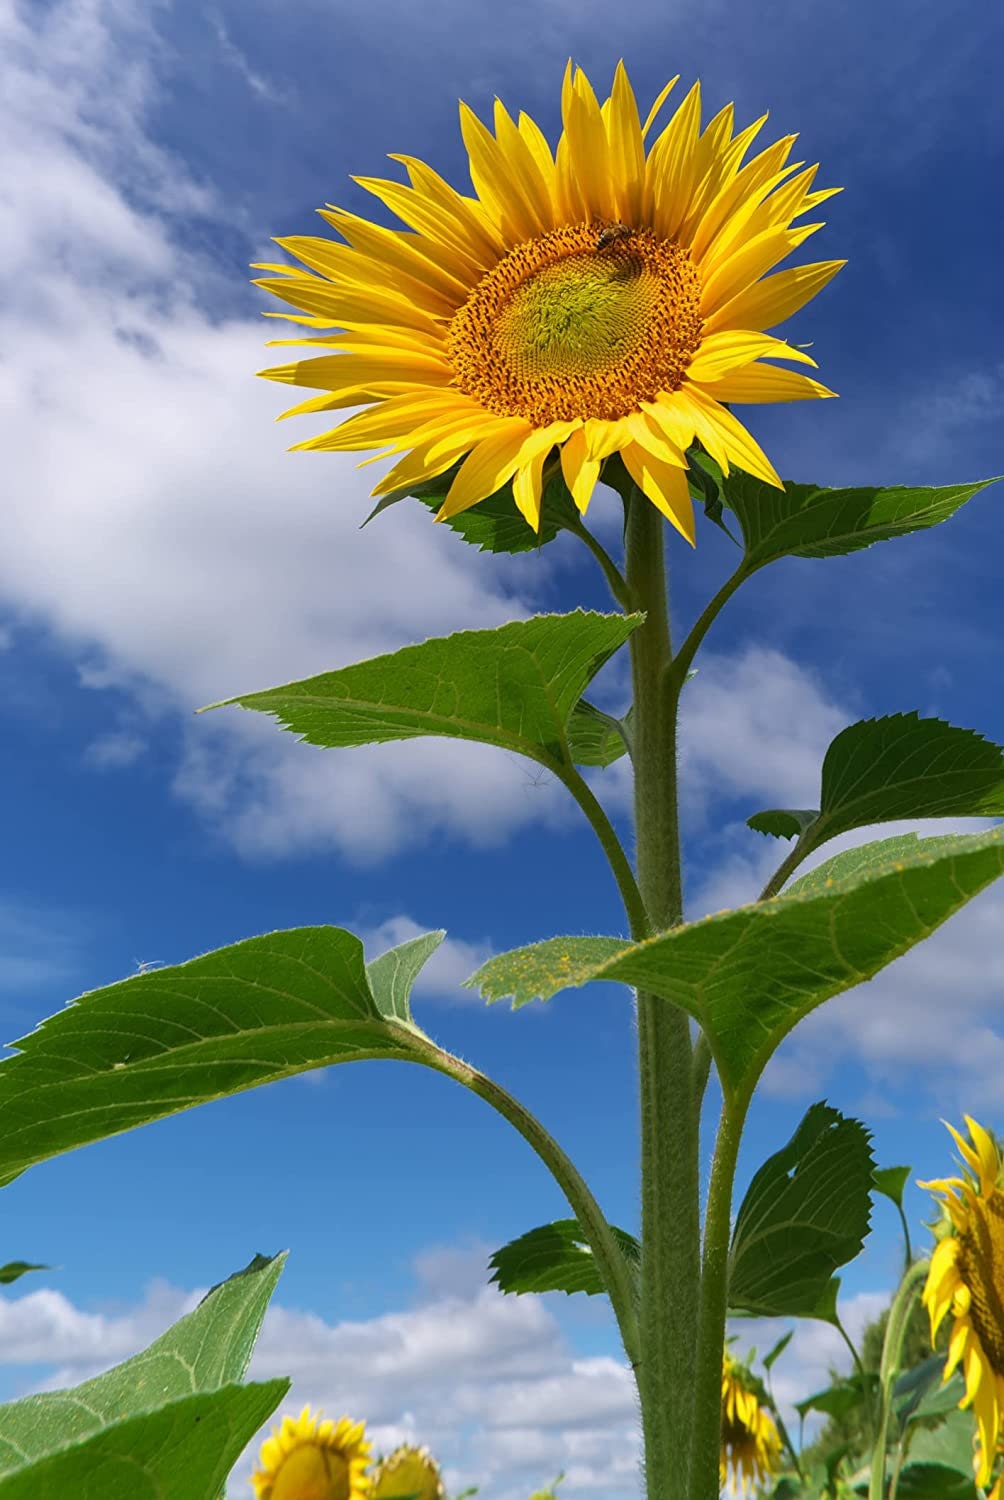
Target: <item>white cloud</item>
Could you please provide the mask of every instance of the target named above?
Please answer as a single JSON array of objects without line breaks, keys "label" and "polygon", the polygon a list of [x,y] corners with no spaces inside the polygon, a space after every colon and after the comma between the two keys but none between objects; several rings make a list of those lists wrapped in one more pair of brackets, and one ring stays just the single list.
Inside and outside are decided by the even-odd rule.
[{"label": "white cloud", "polygon": [[98,737],[87,746],[84,753],[84,759],[86,764],[97,770],[111,770],[126,767],[134,763],[147,749],[147,741],[141,736],[124,731],[113,731]]}]

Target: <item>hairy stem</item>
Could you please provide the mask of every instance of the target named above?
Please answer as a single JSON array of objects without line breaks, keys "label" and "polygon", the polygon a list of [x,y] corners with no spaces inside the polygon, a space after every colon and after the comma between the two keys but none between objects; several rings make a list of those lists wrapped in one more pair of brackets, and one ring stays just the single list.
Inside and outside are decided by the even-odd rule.
[{"label": "hairy stem", "polygon": [[889,1313],[880,1365],[880,1405],[879,1420],[873,1449],[869,1488],[869,1500],[885,1500],[885,1465],[889,1423],[892,1406],[892,1392],[899,1367],[908,1319],[921,1284],[930,1269],[930,1261],[921,1259],[912,1265],[903,1277]]},{"label": "hairy stem", "polygon": [[[698,1135],[693,1103],[692,1052],[687,1015],[655,994],[637,992],[641,1137],[640,1393],[645,1453],[645,1478],[648,1500],[686,1500],[692,1434],[699,1270]],[[637,488],[627,494],[626,579],[630,595],[647,620],[630,637],[634,715],[635,815],[638,883],[652,929],[665,931],[683,918],[677,799],[676,692],[670,678],[671,652],[663,545],[664,521]]]}]

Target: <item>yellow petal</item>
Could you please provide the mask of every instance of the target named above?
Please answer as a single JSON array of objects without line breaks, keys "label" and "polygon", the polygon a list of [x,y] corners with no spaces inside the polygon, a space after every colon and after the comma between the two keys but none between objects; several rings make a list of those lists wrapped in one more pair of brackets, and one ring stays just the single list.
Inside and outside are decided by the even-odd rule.
[{"label": "yellow petal", "polygon": [[723,376],[765,357],[784,359],[814,367],[816,362],[806,353],[770,335],[746,330],[724,330],[705,337],[687,369],[687,378],[702,382],[718,380]]},{"label": "yellow petal", "polygon": [[427,196],[454,217],[487,266],[505,254],[508,246],[478,200],[466,197],[458,192],[427,164],[419,159],[401,153],[389,153],[389,158],[404,165],[414,188]]},{"label": "yellow petal", "polygon": [[653,125],[663,104],[671,91],[679,80],[680,75],[675,75],[663,88],[657,96],[650,110],[642,129],[643,138],[647,136]]},{"label": "yellow petal", "polygon": [[696,82],[653,146],[648,158],[643,206],[643,222],[651,223],[656,232],[666,238],[672,238],[690,205],[690,199],[694,186],[695,169],[694,158],[699,137],[701,105],[700,83]]},{"label": "yellow petal", "polygon": [[492,494],[509,480],[515,471],[522,442],[531,430],[528,423],[520,419],[512,419],[504,428],[479,442],[468,455],[454,479],[436,518],[438,522],[459,513]]},{"label": "yellow petal", "polygon": [[715,381],[698,381],[710,396],[721,402],[743,402],[763,404],[835,397],[836,393],[821,383],[796,371],[790,371],[770,365],[756,363],[730,373]]},{"label": "yellow petal", "polygon": [[575,74],[566,109],[563,114],[570,169],[578,187],[580,201],[586,206],[587,217],[615,218],[616,210],[610,166],[610,155],[606,131],[597,99],[585,74],[579,69]]},{"label": "yellow petal", "polygon": [[616,192],[615,216],[632,226],[640,226],[645,176],[645,152],[636,100],[621,59],[615,71],[610,101],[610,116],[608,128],[610,169]]},{"label": "yellow petal", "polygon": [[698,386],[688,384],[683,388],[694,408],[697,421],[697,434],[713,457],[721,464],[721,459],[712,444],[724,451],[727,457],[745,471],[782,490],[784,486],[773,467],[753,437],[739,420]]},{"label": "yellow petal", "polygon": [[644,412],[637,412],[629,415],[627,422],[631,440],[642,447],[649,453],[668,465],[686,469],[687,463],[684,453],[673,441],[656,417]]},{"label": "yellow petal", "polygon": [[534,120],[526,112],[521,112],[518,119],[519,133],[526,144],[537,166],[540,176],[546,187],[550,205],[549,227],[554,227],[556,222],[557,190],[555,162],[547,140]]},{"label": "yellow petal", "polygon": [[685,471],[664,462],[637,444],[632,443],[622,450],[622,458],[636,485],[692,546],[696,544],[694,512]]},{"label": "yellow petal", "polygon": [[773,228],[745,242],[717,266],[704,283],[701,298],[701,313],[705,319],[709,318],[725,304],[762,276],[778,262],[796,249],[811,235],[824,226],[820,222],[795,229]]},{"label": "yellow petal", "polygon": [[704,326],[706,335],[728,328],[741,328],[759,330],[770,328],[784,321],[814,297],[847,262],[843,259],[791,268],[757,282],[720,307],[716,312],[706,317]]},{"label": "yellow petal", "polygon": [[377,198],[406,224],[437,245],[441,261],[457,279],[473,286],[486,269],[495,263],[498,256],[491,252],[485,253],[474,246],[464,224],[445,208],[408,186],[391,180],[353,175],[351,180]]},{"label": "yellow petal", "polygon": [[519,196],[525,216],[534,225],[533,234],[545,233],[553,227],[553,204],[547,180],[541,172],[537,159],[500,100],[496,99],[494,107],[495,130],[500,150],[508,161],[510,191]]},{"label": "yellow petal", "polygon": [[536,230],[535,219],[512,186],[512,168],[505,154],[491,133],[465,103],[460,101],[461,132],[468,155],[470,176],[476,192],[493,220],[508,240],[516,242],[532,238]]},{"label": "yellow petal", "polygon": [[524,441],[517,456],[517,468],[513,480],[513,494],[516,505],[535,531],[539,532],[540,524],[542,493],[542,473],[543,465],[552,448],[563,441],[575,430],[580,423],[576,420],[555,422],[530,434]]},{"label": "yellow petal", "polygon": [[561,447],[561,465],[565,482],[577,507],[582,514],[586,513],[600,471],[600,460],[588,457],[584,428],[578,428]]}]

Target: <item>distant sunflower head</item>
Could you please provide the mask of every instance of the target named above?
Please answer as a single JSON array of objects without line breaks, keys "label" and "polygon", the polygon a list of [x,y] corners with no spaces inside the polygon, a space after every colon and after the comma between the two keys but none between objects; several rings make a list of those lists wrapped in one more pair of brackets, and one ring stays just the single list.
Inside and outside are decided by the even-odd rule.
[{"label": "distant sunflower head", "polygon": [[417,1500],[445,1500],[446,1493],[438,1466],[427,1448],[403,1444],[378,1463],[373,1473],[370,1500],[395,1500],[399,1497],[412,1496]]},{"label": "distant sunflower head", "polygon": [[999,1148],[988,1132],[967,1114],[970,1143],[948,1124],[965,1164],[961,1177],[922,1182],[917,1185],[941,1193],[952,1228],[936,1244],[922,1297],[930,1317],[932,1343],[945,1314],[951,1311],[953,1322],[943,1381],[947,1381],[961,1361],[967,1389],[959,1407],[973,1406],[977,1422],[980,1450],[975,1481],[983,1489],[988,1484],[1001,1431],[1001,1415],[1004,1408],[1004,1189]]},{"label": "distant sunflower head", "polygon": [[600,104],[585,74],[567,65],[562,91],[563,132],[553,153],[540,128],[523,112],[516,122],[496,99],[493,133],[462,103],[459,115],[475,196],[459,193],[416,157],[396,155],[411,183],[355,177],[409,228],[388,229],[331,205],[320,212],[342,241],[303,235],[275,240],[303,265],[260,264],[260,285],[298,310],[281,316],[319,332],[283,343],[325,346],[326,354],[263,370],[267,378],[321,392],[283,415],[366,407],[297,449],[379,450],[370,460],[402,455],[372,493],[381,496],[430,480],[463,459],[436,518],[455,516],[509,483],[520,512],[539,531],[544,467],[555,449],[572,499],[584,514],[605,460],[618,453],[634,483],[688,540],[695,541],[685,453],[697,441],[727,474],[732,463],[778,488],[782,483],[758,445],[729,409],[731,403],[788,401],[833,395],[822,383],[769,361],[815,365],[806,353],[767,333],[819,292],[844,262],[830,260],[766,275],[823,225],[794,223],[838,190],[813,188],[817,167],[788,161],[796,136],[787,136],[744,160],[767,116],[736,132],[731,104],[701,129],[700,85],[696,82],[662,130],[651,137],[675,78],[664,87],[642,124],[623,62],[617,65],[611,96]]},{"label": "distant sunflower head", "polygon": [[728,1482],[731,1493],[764,1486],[780,1466],[781,1443],[772,1415],[760,1403],[746,1370],[726,1351],[724,1356],[722,1382],[722,1425],[720,1463],[720,1482],[723,1487]]},{"label": "distant sunflower head", "polygon": [[311,1416],[310,1406],[305,1406],[297,1419],[287,1415],[262,1446],[259,1459],[261,1467],[251,1478],[257,1500],[368,1500],[371,1485],[366,1473],[370,1459],[371,1444],[364,1440],[364,1424],[342,1417],[338,1423]]}]

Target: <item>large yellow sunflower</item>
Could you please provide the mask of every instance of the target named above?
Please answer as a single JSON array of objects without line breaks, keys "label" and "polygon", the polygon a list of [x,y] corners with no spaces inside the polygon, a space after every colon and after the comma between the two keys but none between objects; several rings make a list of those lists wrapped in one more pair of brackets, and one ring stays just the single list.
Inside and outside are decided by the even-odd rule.
[{"label": "large yellow sunflower", "polygon": [[436,519],[456,515],[511,481],[515,502],[532,527],[539,530],[544,463],[557,446],[565,481],[581,513],[586,511],[604,459],[618,452],[636,485],[693,544],[694,522],[685,452],[697,439],[727,474],[731,463],[781,488],[769,459],[724,403],[789,401],[834,394],[816,380],[765,360],[815,364],[806,353],[766,333],[814,296],[845,262],[827,261],[765,275],[822,226],[791,224],[839,189],[813,190],[817,167],[788,161],[796,136],[786,136],[743,163],[767,115],[735,134],[731,104],[701,130],[700,84],[695,84],[650,146],[647,140],[676,78],[661,91],[643,125],[623,63],[618,64],[610,97],[600,105],[585,74],[568,63],[562,89],[563,130],[555,154],[530,116],[513,119],[496,99],[493,135],[462,102],[459,113],[475,196],[464,196],[416,157],[397,155],[411,183],[355,177],[411,229],[387,229],[331,205],[319,212],[345,242],[300,235],[275,241],[305,265],[257,264],[270,275],[256,282],[301,312],[271,315],[334,333],[272,342],[326,346],[330,353],[261,371],[270,379],[323,392],[282,415],[369,407],[297,449],[381,450],[365,462],[405,453],[372,492],[383,496],[441,474],[466,454]]},{"label": "large yellow sunflower", "polygon": [[973,1406],[979,1433],[980,1454],[977,1461],[976,1482],[982,1489],[988,1484],[1001,1431],[1001,1415],[1004,1408],[1004,1190],[999,1149],[987,1131],[968,1115],[964,1116],[973,1145],[968,1144],[952,1126],[946,1124],[973,1175],[922,1182],[917,1185],[943,1194],[952,1230],[937,1240],[922,1298],[930,1316],[932,1344],[944,1316],[950,1309],[954,1319],[943,1378],[947,1381],[961,1361],[967,1389],[959,1407]]},{"label": "large yellow sunflower", "polygon": [[364,1423],[344,1417],[337,1423],[311,1416],[310,1406],[305,1406],[297,1419],[287,1415],[262,1446],[260,1456],[261,1470],[254,1473],[251,1480],[257,1500],[368,1500],[370,1483],[366,1473],[370,1460],[371,1444],[364,1440]]},{"label": "large yellow sunflower", "polygon": [[742,1366],[726,1351],[724,1356],[722,1382],[722,1426],[720,1468],[720,1483],[724,1486],[728,1480],[731,1493],[765,1485],[780,1466],[781,1442],[774,1420],[748,1384],[748,1377]]}]

